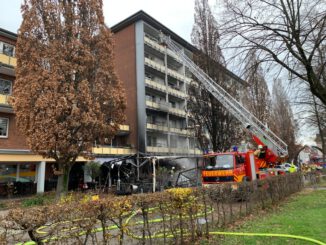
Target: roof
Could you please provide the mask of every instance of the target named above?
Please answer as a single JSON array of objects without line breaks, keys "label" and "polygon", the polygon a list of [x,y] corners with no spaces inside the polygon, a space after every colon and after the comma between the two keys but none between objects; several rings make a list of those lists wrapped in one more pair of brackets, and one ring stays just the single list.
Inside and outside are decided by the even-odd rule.
[{"label": "roof", "polygon": [[17,34],[9,31],[2,28],[0,28],[0,36],[4,36],[10,39],[17,40]]},{"label": "roof", "polygon": [[[136,22],[142,20],[156,29],[161,31],[165,34],[169,36],[175,41],[192,52],[196,53],[200,52],[196,47],[191,44],[171,30],[155,19],[142,10],[140,10],[134,14],[118,23],[110,28],[113,33],[119,32],[119,31]],[[242,84],[248,87],[248,83],[222,65],[218,64],[223,71],[232,78],[238,81]]]},{"label": "roof", "polygon": [[140,10],[134,14],[124,20],[123,20],[110,28],[113,33],[118,32],[128,26],[140,20],[142,20],[150,25],[155,28],[162,31],[164,33],[172,38],[172,39],[191,51],[196,51],[197,49],[192,45],[178,35],[172,31],[155,19],[142,10]]}]

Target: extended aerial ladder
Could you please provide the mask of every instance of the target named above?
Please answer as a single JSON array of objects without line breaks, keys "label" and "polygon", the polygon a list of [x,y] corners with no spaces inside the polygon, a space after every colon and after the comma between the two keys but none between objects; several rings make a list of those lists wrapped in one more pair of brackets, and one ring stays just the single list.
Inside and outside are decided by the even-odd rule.
[{"label": "extended aerial ladder", "polygon": [[251,132],[256,143],[260,144],[265,145],[273,152],[275,156],[280,157],[284,157],[288,155],[287,144],[281,139],[277,136],[258,119],[251,113],[240,103],[236,100],[226,91],[211,78],[188,57],[170,38],[162,33],[160,33],[160,38],[161,43],[166,45],[169,49],[175,53],[176,55],[205,88],[209,92],[234,116],[242,123],[245,128]]}]

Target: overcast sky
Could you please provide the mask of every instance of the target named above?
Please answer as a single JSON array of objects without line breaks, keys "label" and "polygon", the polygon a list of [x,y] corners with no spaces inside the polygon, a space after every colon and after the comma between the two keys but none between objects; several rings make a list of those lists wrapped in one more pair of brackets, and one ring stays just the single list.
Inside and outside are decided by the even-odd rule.
[{"label": "overcast sky", "polygon": [[[110,27],[125,19],[140,10],[143,10],[167,27],[183,38],[190,42],[190,36],[194,20],[194,0],[166,0],[162,1],[154,0],[103,0],[104,6],[103,11],[104,9],[105,22]],[[1,0],[2,6],[1,4],[0,27],[10,31],[16,33],[20,25],[22,18],[21,19],[20,7],[22,0]],[[216,0],[209,0],[210,5],[214,8],[214,12],[218,9],[214,7]],[[305,141],[311,141],[310,137],[305,136]],[[314,137],[312,133],[309,134]]]},{"label": "overcast sky", "polygon": [[[193,23],[194,7],[194,0],[166,0],[162,1],[154,0],[103,0],[104,8],[105,21],[108,26],[111,26],[121,21],[140,10],[143,10],[167,27],[188,41],[190,41],[190,35]],[[20,7],[22,0],[1,0],[2,4],[1,6],[0,27],[16,33],[21,23],[21,19]],[[210,0],[211,4],[215,2],[214,0]]]}]

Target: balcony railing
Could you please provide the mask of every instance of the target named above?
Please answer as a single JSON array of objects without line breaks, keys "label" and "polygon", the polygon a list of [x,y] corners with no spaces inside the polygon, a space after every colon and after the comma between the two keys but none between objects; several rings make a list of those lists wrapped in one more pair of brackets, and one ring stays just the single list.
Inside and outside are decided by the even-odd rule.
[{"label": "balcony railing", "polygon": [[146,128],[149,129],[154,130],[165,131],[169,131],[169,128],[165,125],[167,124],[157,124],[147,123]]},{"label": "balcony railing", "polygon": [[160,101],[162,102],[155,102],[147,100],[146,101],[146,106],[152,108],[161,110],[166,111],[170,110],[169,109],[169,104],[166,102]]},{"label": "balcony railing", "polygon": [[193,132],[190,130],[185,129],[173,128],[170,127],[170,132],[178,134],[181,134],[191,136],[193,135]]},{"label": "balcony railing", "polygon": [[169,108],[169,112],[172,114],[175,114],[176,115],[185,117],[187,115],[186,111],[181,109],[175,108]]},{"label": "balcony railing", "polygon": [[0,53],[0,63],[1,63],[15,67],[16,67],[17,63],[17,59],[14,57],[13,57]]},{"label": "balcony railing", "polygon": [[0,94],[0,104],[6,105],[9,106],[10,105],[8,99],[9,101],[10,95],[6,95]]},{"label": "balcony railing", "polygon": [[165,66],[162,65],[157,62],[154,61],[150,59],[145,57],[145,64],[157,70],[163,72],[161,73],[165,73]]},{"label": "balcony railing", "polygon": [[165,102],[161,102],[157,103],[152,101],[146,100],[146,105],[147,107],[156,109],[168,112],[175,115],[179,116],[186,117],[187,114],[185,110],[180,109],[176,108],[172,108],[169,104],[170,103]]},{"label": "balcony railing", "polygon": [[152,47],[153,48],[163,53],[165,52],[165,48],[161,45],[159,45],[159,43],[153,40],[146,36],[144,38],[145,43]]},{"label": "balcony railing", "polygon": [[172,153],[181,154],[189,154],[189,150],[186,148],[170,148],[170,152]]},{"label": "balcony railing", "polygon": [[166,87],[165,85],[149,79],[147,77],[145,80],[146,85],[148,85],[148,86],[164,92],[166,91]]},{"label": "balcony railing", "polygon": [[[151,38],[147,36],[145,36],[144,39],[145,43],[155,49],[159,51],[164,54],[165,52],[165,48],[157,42],[159,41],[157,40],[152,40],[155,38]],[[181,61],[176,54],[169,49],[167,49],[167,54],[172,57],[177,61],[180,63],[182,63]]]},{"label": "balcony railing", "polygon": [[167,153],[169,152],[169,148],[165,147],[161,147],[147,146],[146,149],[147,152],[156,153]]},{"label": "balcony railing", "polygon": [[135,150],[130,148],[114,147],[109,147],[101,146],[99,147],[93,147],[92,150],[93,153],[99,155],[126,155],[135,154]]},{"label": "balcony railing", "polygon": [[187,97],[186,93],[182,91],[169,87],[168,88],[169,93],[178,97],[184,98],[183,99]]},{"label": "balcony railing", "polygon": [[120,132],[121,131],[130,131],[130,129],[129,125],[119,125]]},{"label": "balcony railing", "polygon": [[[145,64],[165,74],[166,70],[165,66],[160,64],[157,62],[146,57],[145,58]],[[179,80],[183,81],[187,83],[190,83],[191,81],[191,79],[178,72],[171,69],[167,68],[168,74],[173,77]]]}]

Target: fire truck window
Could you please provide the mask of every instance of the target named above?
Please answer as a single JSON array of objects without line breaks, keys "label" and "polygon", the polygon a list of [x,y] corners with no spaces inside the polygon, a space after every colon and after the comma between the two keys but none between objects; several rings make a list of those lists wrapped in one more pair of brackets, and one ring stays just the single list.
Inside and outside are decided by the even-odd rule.
[{"label": "fire truck window", "polygon": [[216,156],[215,167],[215,168],[220,169],[233,169],[234,167],[234,160],[233,155],[229,155],[225,154],[227,155],[220,155]]},{"label": "fire truck window", "polygon": [[237,165],[243,164],[245,162],[244,157],[240,156],[242,155],[237,155],[239,156],[236,156],[236,159]]},{"label": "fire truck window", "polygon": [[213,157],[214,158],[209,158],[209,165],[211,166],[215,166],[215,158]]}]

